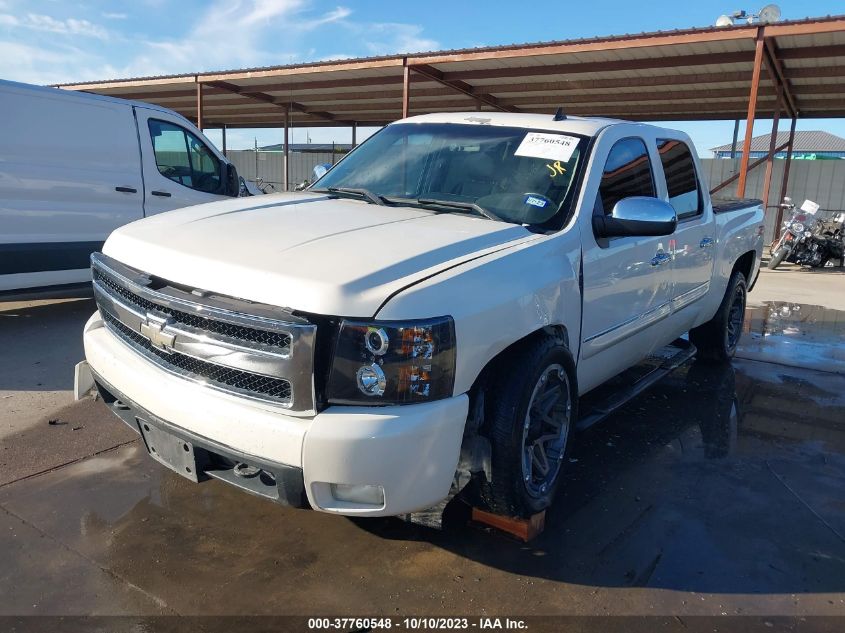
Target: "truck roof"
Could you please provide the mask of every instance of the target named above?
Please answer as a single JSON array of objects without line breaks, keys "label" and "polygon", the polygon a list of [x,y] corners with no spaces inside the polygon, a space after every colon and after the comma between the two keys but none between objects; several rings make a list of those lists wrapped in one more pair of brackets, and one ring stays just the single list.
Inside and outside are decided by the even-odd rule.
[{"label": "truck roof", "polygon": [[447,112],[421,115],[410,117],[396,122],[420,123],[427,122],[436,123],[483,124],[532,129],[543,129],[553,131],[566,132],[588,136],[594,136],[602,129],[611,125],[629,122],[608,118],[569,116],[565,119],[556,121],[554,115],[544,114],[497,112]]}]

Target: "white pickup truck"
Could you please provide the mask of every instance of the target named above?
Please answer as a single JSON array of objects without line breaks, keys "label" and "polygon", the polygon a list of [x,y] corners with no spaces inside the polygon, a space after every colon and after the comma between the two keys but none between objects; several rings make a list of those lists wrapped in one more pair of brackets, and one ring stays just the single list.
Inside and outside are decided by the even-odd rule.
[{"label": "white pickup truck", "polygon": [[436,506],[466,484],[477,502],[498,513],[527,516],[551,504],[579,418],[579,397],[689,332],[688,349],[711,359],[730,359],[741,333],[746,295],[759,271],[764,213],[758,200],[712,204],[689,138],[677,131],[623,121],[509,113],[449,114],[418,116],[390,124],[352,152],[307,191],[217,202],[159,215],[116,229],[92,261],[97,311],[83,329],[86,361],[77,367],[77,398],[96,387],[115,413],[141,434],[151,456],[195,482],[214,476],[281,503],[344,515],[401,515]]}]

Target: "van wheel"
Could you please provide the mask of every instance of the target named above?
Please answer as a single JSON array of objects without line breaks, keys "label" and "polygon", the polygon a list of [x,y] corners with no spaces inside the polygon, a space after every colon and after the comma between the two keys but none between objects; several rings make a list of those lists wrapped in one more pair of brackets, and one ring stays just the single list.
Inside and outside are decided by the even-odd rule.
[{"label": "van wheel", "polygon": [[489,432],[492,449],[491,471],[492,481],[483,480],[480,484],[480,498],[485,509],[501,515],[528,517],[550,506],[560,481],[572,429],[577,419],[577,386],[574,360],[569,351],[553,338],[541,338],[508,357],[507,362],[499,368],[500,376],[494,384],[491,405],[488,410]]},{"label": "van wheel", "polygon": [[710,321],[689,331],[690,341],[697,347],[699,359],[718,362],[730,360],[734,356],[742,331],[745,312],[747,293],[746,279],[740,271],[734,271],[729,281],[726,293],[715,315]]}]

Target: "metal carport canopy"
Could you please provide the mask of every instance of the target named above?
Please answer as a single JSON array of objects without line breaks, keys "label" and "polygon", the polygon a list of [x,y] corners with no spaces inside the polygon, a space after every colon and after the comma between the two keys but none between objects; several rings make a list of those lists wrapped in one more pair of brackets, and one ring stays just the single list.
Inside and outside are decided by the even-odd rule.
[{"label": "metal carport canopy", "polygon": [[[796,118],[845,118],[845,15],[775,23],[703,28],[573,40],[345,60],[239,70],[68,84],[59,87],[146,101],[168,107],[195,121],[200,128],[222,127],[224,152],[226,127],[283,127],[285,145],[284,189],[289,187],[288,134],[289,126],[353,125],[365,125],[381,125],[405,116],[438,111],[502,111],[553,112],[561,105],[567,113],[637,120],[669,120],[746,119],[746,131],[739,173],[713,189],[718,190],[737,179],[737,195],[744,196],[748,169],[766,162],[764,204],[768,203],[773,154],[787,148],[787,168],[781,187],[781,198],[786,190]],[[781,113],[792,118],[790,141],[783,147],[770,146],[768,157],[749,166],[749,151],[755,115],[772,117],[775,132]]]},{"label": "metal carport canopy", "polygon": [[[290,123],[299,126],[384,124],[408,114],[442,111],[493,110],[551,112],[562,105],[568,113],[640,120],[743,119],[748,115],[751,96],[757,94],[757,116],[773,116],[780,85],[787,116],[845,118],[845,15],[761,25],[715,27],[563,41],[356,59],[239,70],[67,84],[60,87],[156,103],[174,110],[206,127],[283,127],[285,112],[290,111]],[[754,91],[755,59],[761,67],[759,93]]]}]

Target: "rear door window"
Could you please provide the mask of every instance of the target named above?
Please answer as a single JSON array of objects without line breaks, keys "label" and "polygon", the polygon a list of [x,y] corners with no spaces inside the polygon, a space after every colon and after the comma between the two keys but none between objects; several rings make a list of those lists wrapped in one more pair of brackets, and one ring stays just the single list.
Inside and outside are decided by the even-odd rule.
[{"label": "rear door window", "polygon": [[177,125],[156,119],[149,119],[148,124],[158,170],[164,177],[190,188],[209,193],[219,192],[221,186],[220,161],[206,145],[192,133]]},{"label": "rear door window", "polygon": [[658,139],[657,145],[666,181],[669,199],[669,203],[674,207],[679,220],[694,217],[702,213],[702,199],[692,153],[687,145],[681,141],[670,139]]},{"label": "rear door window", "polygon": [[642,139],[635,137],[618,140],[611,149],[605,164],[596,202],[596,210],[609,216],[617,202],[625,198],[636,196],[655,197],[655,190],[652,166],[646,146]]}]

